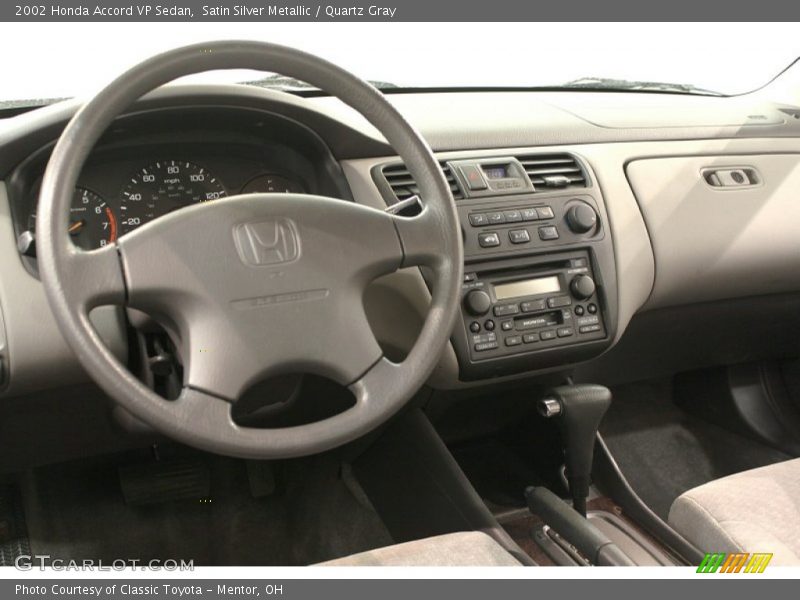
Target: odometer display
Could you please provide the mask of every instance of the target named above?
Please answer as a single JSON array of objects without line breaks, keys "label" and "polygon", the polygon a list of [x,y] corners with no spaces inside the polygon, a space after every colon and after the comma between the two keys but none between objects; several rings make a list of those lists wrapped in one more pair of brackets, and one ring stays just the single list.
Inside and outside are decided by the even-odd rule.
[{"label": "odometer display", "polygon": [[189,205],[218,199],[227,195],[224,188],[217,178],[198,165],[185,161],[169,160],[156,162],[133,174],[121,193],[120,218],[121,233],[127,233],[157,218]]}]

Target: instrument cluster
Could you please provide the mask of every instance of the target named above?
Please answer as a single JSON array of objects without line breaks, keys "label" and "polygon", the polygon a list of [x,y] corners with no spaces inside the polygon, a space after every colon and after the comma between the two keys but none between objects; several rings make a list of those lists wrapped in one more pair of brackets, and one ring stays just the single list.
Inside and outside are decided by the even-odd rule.
[{"label": "instrument cluster", "polygon": [[[224,200],[227,196],[257,193],[306,193],[308,189],[299,176],[267,170],[258,171],[245,160],[230,164],[230,160],[205,160],[163,159],[146,161],[131,169],[127,161],[90,165],[74,192],[70,212],[69,231],[75,244],[87,250],[98,248],[114,242],[117,238],[169,213],[197,203]],[[36,206],[34,201],[28,218],[27,229],[19,240],[35,240]],[[20,247],[24,254],[27,248]]]}]

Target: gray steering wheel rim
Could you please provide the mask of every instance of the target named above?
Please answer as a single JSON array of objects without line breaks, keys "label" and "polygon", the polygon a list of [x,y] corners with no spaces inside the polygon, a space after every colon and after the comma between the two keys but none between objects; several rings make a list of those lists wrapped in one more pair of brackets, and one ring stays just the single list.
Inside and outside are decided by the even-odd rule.
[{"label": "gray steering wheel rim", "polygon": [[[348,72],[318,57],[287,47],[267,43],[234,41],[199,44],[176,49],[145,61],[117,78],[76,113],[56,144],[47,167],[40,196],[37,247],[40,277],[59,328],[87,372],[107,394],[138,418],[174,439],[214,452],[247,458],[269,459],[307,455],[336,447],[367,433],[396,413],[428,379],[449,339],[458,310],[463,268],[463,251],[458,218],[450,189],[430,148],[420,135],[375,88]],[[251,429],[238,427],[232,420],[229,405],[202,394],[184,394],[178,401],[166,402],[136,379],[106,348],[87,317],[95,305],[125,303],[125,279],[115,245],[87,252],[73,246],[67,232],[70,198],[85,160],[107,127],[143,95],[181,76],[212,70],[241,68],[276,72],[312,83],[354,108],[382,133],[404,161],[416,181],[425,204],[423,214],[434,229],[415,231],[413,223],[398,223],[398,237],[404,229],[410,241],[430,236],[432,230],[439,239],[427,241],[426,259],[433,275],[431,307],[416,343],[402,364],[394,364],[383,358],[350,387],[357,399],[356,407],[322,421],[283,429]],[[76,300],[87,297],[92,291],[92,305]]]}]

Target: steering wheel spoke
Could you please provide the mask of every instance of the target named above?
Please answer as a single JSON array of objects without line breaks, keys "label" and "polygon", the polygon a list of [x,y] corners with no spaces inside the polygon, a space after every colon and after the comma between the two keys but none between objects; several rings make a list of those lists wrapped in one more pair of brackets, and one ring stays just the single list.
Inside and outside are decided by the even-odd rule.
[{"label": "steering wheel spoke", "polygon": [[447,231],[448,223],[441,213],[426,205],[418,215],[411,217],[395,215],[393,217],[403,250],[403,258],[402,267],[423,266],[436,269],[442,267],[443,262],[448,264],[450,256],[442,255],[442,240],[454,234],[460,236],[460,231]]},{"label": "steering wheel spoke", "polygon": [[61,255],[62,283],[62,295],[71,305],[87,313],[97,305],[124,304],[126,299],[126,287],[116,246],[112,244],[92,251],[86,251],[73,247],[66,248]]}]

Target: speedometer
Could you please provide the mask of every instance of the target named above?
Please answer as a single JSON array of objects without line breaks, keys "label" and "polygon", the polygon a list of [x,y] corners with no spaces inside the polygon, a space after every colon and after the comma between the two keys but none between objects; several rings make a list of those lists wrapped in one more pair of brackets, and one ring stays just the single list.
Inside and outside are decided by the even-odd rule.
[{"label": "speedometer", "polygon": [[228,194],[217,178],[200,166],[186,161],[168,160],[154,163],[136,172],[125,186],[121,194],[120,217],[120,225],[121,233],[127,233],[152,220],[189,205],[221,198]]}]

